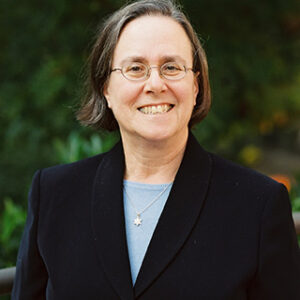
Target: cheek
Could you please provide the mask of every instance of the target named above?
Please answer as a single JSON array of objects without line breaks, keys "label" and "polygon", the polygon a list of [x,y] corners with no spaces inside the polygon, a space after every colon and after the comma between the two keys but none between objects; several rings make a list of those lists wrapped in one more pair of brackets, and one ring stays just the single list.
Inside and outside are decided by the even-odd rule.
[{"label": "cheek", "polygon": [[137,102],[137,99],[140,95],[140,90],[136,87],[131,86],[133,85],[127,85],[122,88],[122,89],[120,88],[119,92],[119,96],[122,100],[123,103],[128,106],[128,105],[132,106],[133,105]]},{"label": "cheek", "polygon": [[176,89],[177,98],[179,99],[179,102],[184,104],[188,106],[189,104],[193,107],[196,103],[196,96],[194,86],[190,84],[187,84],[183,86],[178,86]]},{"label": "cheek", "polygon": [[122,107],[123,109],[126,107],[133,106],[136,101],[137,96],[138,98],[139,91],[137,88],[132,86],[132,84],[123,81],[117,80],[113,81],[113,79],[108,86],[106,98],[110,107],[114,112]]},{"label": "cheek", "polygon": [[197,80],[193,86],[193,91],[194,101],[194,105],[196,105],[196,101],[199,91],[199,87],[198,82]]}]

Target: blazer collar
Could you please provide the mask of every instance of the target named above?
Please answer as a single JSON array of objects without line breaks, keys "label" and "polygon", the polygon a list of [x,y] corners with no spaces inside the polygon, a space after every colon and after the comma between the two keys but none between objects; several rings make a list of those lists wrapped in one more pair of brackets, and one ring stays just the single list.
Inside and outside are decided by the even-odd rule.
[{"label": "blazer collar", "polygon": [[100,258],[100,262],[109,281],[121,299],[126,300],[134,298],[127,246],[125,227],[125,223],[123,203],[123,190],[124,158],[122,145],[120,141],[112,150],[105,155],[97,170],[93,188],[93,195],[91,211],[93,232],[97,253]]},{"label": "blazer collar", "polygon": [[178,252],[187,238],[198,218],[207,193],[212,167],[210,155],[202,149],[194,137],[190,134],[183,159],[174,181],[172,188],[149,245],[133,290],[127,247],[123,201],[123,190],[124,158],[122,145],[120,141],[111,151],[106,154],[98,168],[95,178],[92,205],[92,225],[96,247],[103,267],[109,280],[121,299],[133,299],[140,296],[144,292],[166,267]]}]

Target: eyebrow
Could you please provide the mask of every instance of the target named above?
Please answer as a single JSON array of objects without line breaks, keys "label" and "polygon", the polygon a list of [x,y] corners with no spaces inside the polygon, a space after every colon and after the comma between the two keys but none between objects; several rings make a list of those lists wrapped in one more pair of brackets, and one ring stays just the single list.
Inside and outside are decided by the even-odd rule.
[{"label": "eyebrow", "polygon": [[[173,61],[178,61],[184,64],[186,63],[184,59],[180,56],[178,55],[167,55],[160,58],[160,63],[163,63]],[[147,60],[142,56],[129,56],[121,61],[121,65],[127,62],[136,62],[147,63]]]}]

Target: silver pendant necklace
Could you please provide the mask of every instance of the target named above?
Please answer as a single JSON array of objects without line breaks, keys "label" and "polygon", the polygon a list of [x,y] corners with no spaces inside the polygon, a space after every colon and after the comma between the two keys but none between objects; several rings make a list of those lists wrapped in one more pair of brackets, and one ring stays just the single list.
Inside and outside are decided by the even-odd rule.
[{"label": "silver pendant necklace", "polygon": [[145,211],[157,201],[164,193],[169,187],[172,183],[170,183],[148,204],[145,208],[140,211],[137,210],[131,198],[128,193],[126,188],[124,186],[123,188],[128,199],[136,214],[136,217],[133,222],[135,224],[133,225],[139,226],[141,225],[143,220],[141,218],[141,214]]}]

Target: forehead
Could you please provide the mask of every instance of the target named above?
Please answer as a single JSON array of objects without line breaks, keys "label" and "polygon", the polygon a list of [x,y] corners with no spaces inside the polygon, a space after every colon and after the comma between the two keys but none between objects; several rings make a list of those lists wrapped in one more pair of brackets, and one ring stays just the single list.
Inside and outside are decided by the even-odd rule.
[{"label": "forehead", "polygon": [[143,16],[132,21],[125,26],[122,31],[114,52],[113,60],[115,64],[132,57],[143,57],[146,61],[157,62],[163,57],[181,57],[182,60],[187,63],[192,63],[192,48],[191,43],[185,31],[182,26],[170,17],[162,16]]}]

